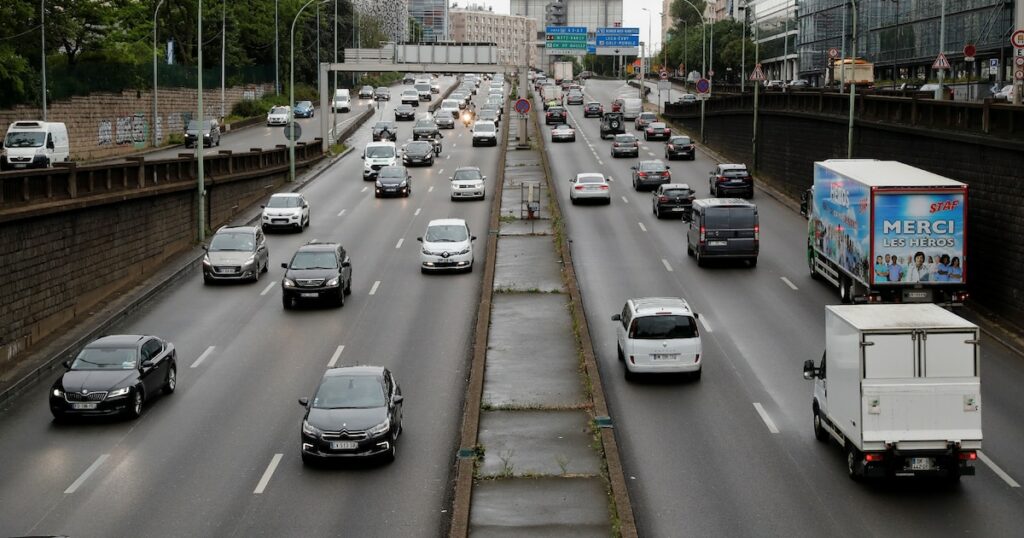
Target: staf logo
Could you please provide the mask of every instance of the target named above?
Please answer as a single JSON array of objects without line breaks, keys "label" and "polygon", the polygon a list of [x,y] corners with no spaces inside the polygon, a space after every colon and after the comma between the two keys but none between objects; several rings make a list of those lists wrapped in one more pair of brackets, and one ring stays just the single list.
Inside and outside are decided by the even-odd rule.
[{"label": "staf logo", "polygon": [[935,213],[943,211],[951,211],[956,209],[959,205],[959,200],[948,200],[942,202],[934,203],[930,205],[930,213],[934,214]]}]

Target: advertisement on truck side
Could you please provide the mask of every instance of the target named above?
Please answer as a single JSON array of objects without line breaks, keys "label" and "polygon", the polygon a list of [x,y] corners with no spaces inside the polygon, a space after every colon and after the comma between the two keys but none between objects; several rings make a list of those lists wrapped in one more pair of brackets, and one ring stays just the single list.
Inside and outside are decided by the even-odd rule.
[{"label": "advertisement on truck side", "polygon": [[857,182],[849,180],[823,166],[815,166],[812,224],[816,250],[843,268],[863,283],[869,283],[868,259],[870,255],[871,239],[870,220],[871,192],[869,188]]},{"label": "advertisement on truck side", "polygon": [[963,284],[966,280],[966,248],[965,241],[966,219],[966,194],[962,190],[948,193],[929,192],[925,193],[903,192],[878,193],[874,199],[873,284],[880,285],[895,283]]}]

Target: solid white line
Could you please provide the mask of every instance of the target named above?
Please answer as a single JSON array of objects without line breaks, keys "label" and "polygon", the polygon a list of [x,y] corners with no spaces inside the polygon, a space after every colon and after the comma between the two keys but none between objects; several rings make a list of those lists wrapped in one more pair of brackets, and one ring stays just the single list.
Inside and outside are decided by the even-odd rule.
[{"label": "solid white line", "polygon": [[337,362],[345,347],[344,345],[339,345],[336,349],[332,356],[327,364],[328,368],[333,368]]},{"label": "solid white line", "polygon": [[[641,230],[645,232],[648,230],[642,222],[638,222],[638,224]],[[670,269],[669,269],[670,271],[672,270]]]},{"label": "solid white line", "polygon": [[668,272],[673,272],[673,269],[669,263],[667,259],[661,259],[662,262]]},{"label": "solid white line", "polygon": [[788,278],[783,276],[784,277],[780,277],[782,281],[786,284],[793,290],[798,290],[798,287],[791,282]]},{"label": "solid white line", "polygon": [[420,214],[421,210],[421,208],[417,208],[414,213],[414,216],[418,216]]},{"label": "solid white line", "polygon": [[264,296],[272,290],[277,284],[276,282],[271,282],[273,283],[269,283],[267,287],[259,294],[262,296]]},{"label": "solid white line", "polygon": [[209,346],[197,359],[190,367],[195,368],[199,366],[210,354],[212,354],[215,349],[215,346]]},{"label": "solid white line", "polygon": [[628,204],[629,202],[628,198],[624,196],[622,196],[622,198],[623,202]]},{"label": "solid white line", "polygon": [[396,248],[397,249],[401,248],[402,245],[404,241],[404,238],[401,238],[397,241],[395,249]]},{"label": "solid white line", "polygon": [[427,192],[432,192],[434,188],[434,186],[431,186],[429,187]]},{"label": "solid white line", "polygon": [[753,405],[763,421],[766,425],[771,433],[774,434],[780,433],[777,427],[770,417],[767,412],[760,403],[754,402]]},{"label": "solid white line", "polygon": [[92,465],[67,488],[64,492],[66,494],[73,494],[89,477],[89,476],[95,472],[109,456],[109,454],[102,454],[94,461]]},{"label": "solid white line", "polygon": [[346,211],[346,209],[342,209],[338,214],[337,216],[340,217],[344,215]]},{"label": "solid white line", "polygon": [[1020,484],[1018,483],[1004,471],[1000,468],[989,458],[979,450],[977,453],[979,459],[984,463],[1004,481],[1012,488],[1019,488]]},{"label": "solid white line", "polygon": [[366,187],[365,185],[361,190],[360,192],[366,192],[368,189],[367,185]]},{"label": "solid white line", "polygon": [[379,281],[375,281],[371,288],[369,292],[369,295],[374,295],[376,292],[381,282],[381,281],[377,280]]},{"label": "solid white line", "polygon": [[256,494],[262,494],[264,491],[283,456],[281,453],[276,453],[273,457],[270,463],[262,476],[253,493]]}]

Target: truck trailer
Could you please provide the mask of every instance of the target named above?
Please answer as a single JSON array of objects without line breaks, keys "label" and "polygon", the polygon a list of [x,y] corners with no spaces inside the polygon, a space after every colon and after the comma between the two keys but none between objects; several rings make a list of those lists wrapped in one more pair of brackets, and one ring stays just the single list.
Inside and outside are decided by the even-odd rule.
[{"label": "truck trailer", "polygon": [[892,305],[838,305],[826,307],[826,349],[818,366],[808,359],[802,368],[805,379],[814,380],[812,407],[814,436],[823,443],[833,439],[845,450],[848,474],[855,480],[867,477],[935,476],[957,482],[962,475],[975,475],[974,464],[982,443],[982,430],[978,327],[936,304],[896,304]]},{"label": "truck trailer", "polygon": [[863,160],[828,160],[814,163],[813,187],[803,195],[800,212],[808,216],[807,257],[810,274],[837,287],[843,303],[866,302],[938,303],[950,306],[961,305],[967,297],[966,225],[967,221],[968,188],[966,184],[895,161]]},{"label": "truck trailer", "polygon": [[560,85],[563,81],[572,80],[573,78],[573,62],[554,62],[553,67],[554,77],[555,83]]}]

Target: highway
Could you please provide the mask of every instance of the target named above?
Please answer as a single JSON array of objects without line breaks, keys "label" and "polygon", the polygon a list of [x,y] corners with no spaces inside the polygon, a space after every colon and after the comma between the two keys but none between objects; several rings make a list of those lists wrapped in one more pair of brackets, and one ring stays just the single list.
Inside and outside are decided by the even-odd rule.
[{"label": "highway", "polygon": [[[911,481],[863,485],[848,479],[841,448],[816,442],[811,429],[811,384],[800,376],[804,359],[820,359],[824,344],[824,305],[839,303],[836,291],[809,278],[805,258],[806,220],[760,190],[756,195],[761,227],[760,259],[756,269],[742,264],[717,264],[701,269],[685,253],[685,223],[653,217],[650,193],[633,191],[629,169],[638,159],[609,157],[611,140],[600,140],[598,119],[584,119],[581,106],[569,106],[571,124],[578,130],[576,143],[547,144],[554,181],[566,221],[591,334],[615,427],[641,536],[930,536],[952,532],[991,536],[1018,536],[1024,523],[1024,492],[1010,483],[1024,478],[1024,402],[1018,397],[1024,382],[1024,359],[986,336],[982,338],[985,464],[979,460],[977,476],[964,478],[958,488]],[[705,369],[702,381],[626,380],[616,356],[615,331],[610,318],[630,296],[684,296],[701,316]],[[579,172],[603,172],[613,178],[611,206],[570,206],[566,181]],[[716,162],[700,151],[696,161],[671,161],[672,182],[688,182],[701,198],[708,197],[707,177]],[[615,96],[637,90],[615,81],[590,80],[584,92],[608,106]],[[641,159],[663,158],[663,142],[642,142]]]},{"label": "highway", "polygon": [[[432,168],[413,168],[414,188],[410,198],[374,199],[372,182],[361,180],[360,150],[370,139],[371,120],[350,140],[355,149],[302,190],[311,202],[311,226],[300,234],[268,234],[271,272],[252,284],[204,286],[199,269],[148,304],[112,333],[154,333],[177,345],[179,387],[173,395],[154,399],[139,420],[54,424],[45,401],[50,380],[14,401],[0,416],[0,535],[64,534],[74,536],[439,536],[447,529],[450,473],[457,448],[469,347],[482,271],[453,275],[421,275],[418,241],[430,219],[452,216],[466,218],[473,233],[484,238],[493,183],[488,188],[488,202],[450,202],[447,180],[457,166],[475,164],[494,179],[500,147],[470,148],[469,131],[460,124],[445,133],[444,152]],[[392,369],[404,393],[404,428],[394,464],[352,464],[323,468],[305,468],[300,460],[299,437],[303,409],[295,400],[311,394],[328,365],[376,364]],[[280,293],[281,266],[299,246],[313,239],[344,243],[353,262],[354,290],[343,308],[323,307],[283,311]],[[412,122],[401,122],[399,140],[410,138]],[[486,241],[478,240],[476,260],[483,260]],[[398,100],[383,105],[388,118]],[[258,136],[264,128],[252,128],[245,136]]]}]

